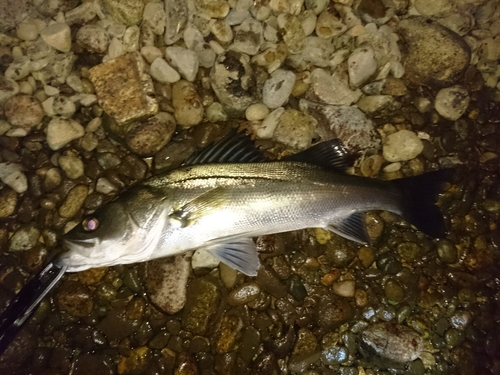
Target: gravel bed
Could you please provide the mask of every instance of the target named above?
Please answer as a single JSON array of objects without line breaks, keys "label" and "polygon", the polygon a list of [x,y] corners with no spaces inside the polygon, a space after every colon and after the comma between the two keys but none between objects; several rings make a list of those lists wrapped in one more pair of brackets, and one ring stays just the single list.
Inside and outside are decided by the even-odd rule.
[{"label": "gravel bed", "polygon": [[86,216],[136,182],[177,167],[192,154],[238,126],[253,134],[271,159],[305,150],[317,141],[339,138],[356,158],[351,173],[381,179],[393,179],[451,167],[457,171],[438,201],[449,233],[445,239],[428,238],[391,213],[371,211],[366,218],[372,245],[362,246],[319,228],[256,238],[262,266],[255,278],[240,274],[201,251],[139,264],[93,269],[64,276],[0,360],[1,374],[177,374],[181,375],[242,374],[372,375],[377,374],[500,374],[500,348],[500,3],[496,0],[62,0],[3,0],[0,7],[0,311],[44,263],[61,250],[59,239]]}]

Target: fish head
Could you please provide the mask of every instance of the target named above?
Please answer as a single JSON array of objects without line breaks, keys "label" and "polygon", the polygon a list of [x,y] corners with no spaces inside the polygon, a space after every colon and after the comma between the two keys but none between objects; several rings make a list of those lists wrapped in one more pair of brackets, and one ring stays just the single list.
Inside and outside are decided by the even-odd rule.
[{"label": "fish head", "polygon": [[153,207],[150,203],[142,202],[143,192],[132,191],[100,208],[86,217],[77,225],[62,237],[63,246],[69,250],[59,255],[59,262],[67,266],[69,272],[76,272],[91,268],[133,263],[147,260],[159,240],[165,221],[159,217],[164,211],[157,206]]}]

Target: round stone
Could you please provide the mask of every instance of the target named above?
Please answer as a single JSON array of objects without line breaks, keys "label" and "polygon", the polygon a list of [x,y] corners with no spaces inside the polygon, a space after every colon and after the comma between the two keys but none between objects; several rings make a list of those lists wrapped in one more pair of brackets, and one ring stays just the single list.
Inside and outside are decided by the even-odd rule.
[{"label": "round stone", "polygon": [[16,32],[18,37],[23,40],[28,41],[33,41],[37,39],[38,37],[38,30],[37,25],[33,22],[21,22],[17,27]]},{"label": "round stone", "polygon": [[408,130],[402,130],[395,133],[388,135],[383,146],[383,155],[386,160],[390,162],[396,162],[410,160],[419,155],[423,149],[423,144],[416,134]]},{"label": "round stone", "polygon": [[257,103],[251,105],[246,109],[245,114],[246,119],[250,121],[258,121],[262,120],[269,114],[269,110],[267,106],[261,103]]},{"label": "round stone", "polygon": [[175,83],[172,88],[172,100],[175,111],[175,118],[178,124],[186,127],[190,127],[198,124],[202,121],[204,110],[201,99],[196,90],[196,87],[190,82],[182,80]]},{"label": "round stone", "polygon": [[54,117],[49,123],[46,130],[47,136],[47,142],[49,146],[52,150],[58,150],[60,149],[73,140],[83,137],[85,133],[84,127],[77,122],[71,119],[63,117]]},{"label": "round stone", "polygon": [[11,125],[29,128],[33,127],[39,124],[44,116],[44,111],[42,105],[38,99],[32,96],[24,94],[17,95],[10,98],[6,101],[4,109],[5,116],[7,120]]},{"label": "round stone", "polygon": [[181,77],[179,73],[173,68],[162,58],[156,58],[152,63],[150,67],[150,73],[153,78],[158,81],[162,83],[173,83],[179,81]]},{"label": "round stone", "polygon": [[457,120],[464,114],[468,107],[470,100],[468,92],[464,87],[457,85],[452,87],[441,89],[436,96],[435,104],[435,108],[438,113],[445,118],[453,121]]},{"label": "round stone", "polygon": [[77,157],[73,156],[66,156],[62,155],[64,156],[59,157],[58,162],[61,168],[69,178],[74,179],[82,176],[84,172],[84,165],[81,159]]}]

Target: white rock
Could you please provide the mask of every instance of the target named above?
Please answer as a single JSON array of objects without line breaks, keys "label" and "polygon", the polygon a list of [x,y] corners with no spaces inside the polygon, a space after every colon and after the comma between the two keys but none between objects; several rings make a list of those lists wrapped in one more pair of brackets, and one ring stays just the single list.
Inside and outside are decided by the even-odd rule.
[{"label": "white rock", "polygon": [[84,136],[85,132],[84,127],[74,120],[69,118],[61,117],[54,117],[49,123],[46,130],[47,136],[47,143],[52,150],[58,150],[60,149],[73,140],[77,139]]},{"label": "white rock", "polygon": [[28,132],[29,131],[25,128],[23,128],[17,127],[19,128],[14,128],[9,130],[6,134],[9,137],[23,137],[27,136]]},{"label": "white rock", "polygon": [[375,53],[373,49],[370,45],[366,44],[355,49],[348,59],[348,72],[351,86],[358,88],[365,84],[375,73],[377,69],[377,62],[375,58]]},{"label": "white rock", "polygon": [[23,57],[15,59],[9,66],[6,70],[4,74],[5,78],[15,80],[15,81],[23,79],[31,73],[33,69],[33,65],[31,61],[28,57],[24,56]]},{"label": "white rock", "polygon": [[161,50],[154,46],[143,46],[140,51],[142,55],[149,64],[152,64],[155,59],[163,57],[162,56],[162,54]]},{"label": "white rock", "polygon": [[386,173],[393,173],[399,171],[401,168],[401,163],[399,162],[394,162],[396,163],[391,163],[387,165],[383,168],[383,171]]},{"label": "white rock", "polygon": [[108,194],[112,192],[118,190],[116,189],[118,188],[107,179],[102,177],[100,178],[99,178],[96,184],[96,192],[103,194]]},{"label": "white rock", "polygon": [[46,43],[52,47],[62,52],[69,52],[71,49],[71,31],[69,25],[66,23],[55,23],[45,28],[40,32],[41,36]]},{"label": "white rock", "polygon": [[38,37],[38,30],[36,24],[28,21],[29,22],[22,22],[17,26],[16,33],[19,38],[25,41],[33,41],[37,39]]},{"label": "white rock", "polygon": [[170,60],[172,64],[185,79],[192,82],[195,78],[198,71],[199,63],[198,57],[196,52],[180,47],[175,46],[173,47],[166,47],[166,55]]},{"label": "white rock", "polygon": [[201,249],[195,251],[191,259],[191,265],[193,269],[206,268],[212,269],[218,266],[220,262],[220,261],[211,255],[208,251]]},{"label": "white rock", "polygon": [[335,294],[340,296],[343,297],[349,298],[354,297],[355,291],[355,281],[353,280],[344,280],[346,281],[337,282],[333,284],[332,289]]},{"label": "white rock", "polygon": [[0,180],[11,188],[18,193],[22,193],[26,191],[28,187],[28,184],[26,176],[22,171],[22,166],[21,164],[6,162],[8,163],[0,163]]},{"label": "white rock", "polygon": [[264,39],[263,34],[264,31],[261,22],[258,21],[252,18],[247,18],[241,25],[234,28],[234,40],[232,48],[238,51],[252,56],[258,53]]},{"label": "white rock", "polygon": [[74,73],[70,73],[66,79],[66,84],[70,87],[76,92],[80,93],[83,92],[83,86],[82,82],[80,78],[77,74],[73,72]]},{"label": "white rock", "polygon": [[420,154],[424,147],[422,142],[414,132],[407,130],[401,130],[397,132],[389,135],[385,139],[383,146],[383,157],[390,162],[395,162],[411,160]]},{"label": "white rock", "polygon": [[149,25],[154,34],[158,35],[162,35],[164,32],[166,24],[166,15],[163,2],[148,2],[144,8],[143,19],[144,23]]},{"label": "white rock", "polygon": [[311,84],[310,88],[316,97],[322,102],[334,105],[350,105],[359,100],[363,93],[358,89],[356,90],[351,90],[348,86],[347,82],[339,77],[338,74],[331,75],[323,69],[318,68],[313,71],[311,77]]},{"label": "white rock", "polygon": [[253,129],[254,133],[261,139],[269,139],[273,137],[276,128],[279,122],[281,116],[285,110],[282,106],[269,113],[260,124],[257,123]]},{"label": "white rock", "polygon": [[330,40],[321,39],[320,37],[311,36],[306,39],[305,47],[301,54],[304,61],[309,62],[318,67],[330,67],[330,60],[335,50],[334,46]]},{"label": "white rock", "polygon": [[246,19],[251,18],[250,12],[247,10],[240,10],[232,9],[228,14],[226,18],[225,19],[226,22],[231,26],[239,25],[246,20]]},{"label": "white rock", "polygon": [[51,117],[55,116],[55,112],[53,106],[54,101],[54,97],[52,96],[43,101],[42,104],[42,106],[47,116]]},{"label": "white rock", "polygon": [[57,88],[49,85],[44,85],[43,89],[44,89],[45,94],[46,94],[49,96],[54,96],[59,94],[60,92],[61,91]]},{"label": "white rock", "polygon": [[52,104],[53,106],[53,110],[56,115],[60,115],[66,117],[71,117],[75,112],[76,111],[76,107],[74,103],[67,97],[63,95],[58,95],[56,96],[55,96]]},{"label": "white rock", "polygon": [[269,114],[269,110],[267,106],[261,103],[256,103],[251,105],[246,109],[245,114],[246,119],[250,121],[258,121],[262,120]]},{"label": "white rock", "polygon": [[173,68],[162,58],[156,58],[153,62],[150,67],[150,73],[153,78],[158,81],[162,83],[173,83],[179,81],[181,77],[179,73]]},{"label": "white rock", "polygon": [[431,101],[427,98],[423,97],[415,97],[413,101],[414,106],[422,113],[426,113],[430,111],[431,110],[433,106]]},{"label": "white rock", "polygon": [[304,33],[307,36],[311,35],[314,32],[316,25],[317,18],[313,11],[307,10],[301,14],[299,15]]},{"label": "white rock", "polygon": [[296,78],[293,72],[281,69],[277,69],[279,70],[274,71],[271,76],[264,84],[262,96],[263,96],[263,103],[269,108],[273,109],[277,108],[281,106],[287,102],[292,90]]},{"label": "white rock", "polygon": [[442,89],[437,93],[434,106],[436,110],[439,114],[445,118],[453,121],[458,119],[464,114],[468,107],[470,100],[469,94],[465,88],[459,85],[451,87]]},{"label": "white rock", "polygon": [[84,166],[83,161],[79,158],[75,156],[69,156],[63,155],[58,158],[59,165],[64,172],[68,178],[73,179],[79,178],[83,175],[84,171]]}]

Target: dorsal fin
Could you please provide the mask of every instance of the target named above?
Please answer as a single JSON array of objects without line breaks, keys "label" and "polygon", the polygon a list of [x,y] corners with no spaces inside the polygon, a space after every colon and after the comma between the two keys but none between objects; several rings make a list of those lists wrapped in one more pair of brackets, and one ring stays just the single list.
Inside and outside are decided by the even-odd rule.
[{"label": "dorsal fin", "polygon": [[305,162],[321,166],[326,168],[333,169],[337,171],[346,172],[351,165],[350,160],[351,159],[349,154],[338,139],[334,139],[322,142],[321,142],[299,153],[285,157],[281,160]]},{"label": "dorsal fin", "polygon": [[247,163],[264,161],[265,158],[261,151],[255,147],[254,143],[248,135],[235,129],[219,141],[208,146],[199,153],[192,156],[183,164],[186,166],[190,165],[205,164],[236,163]]}]

